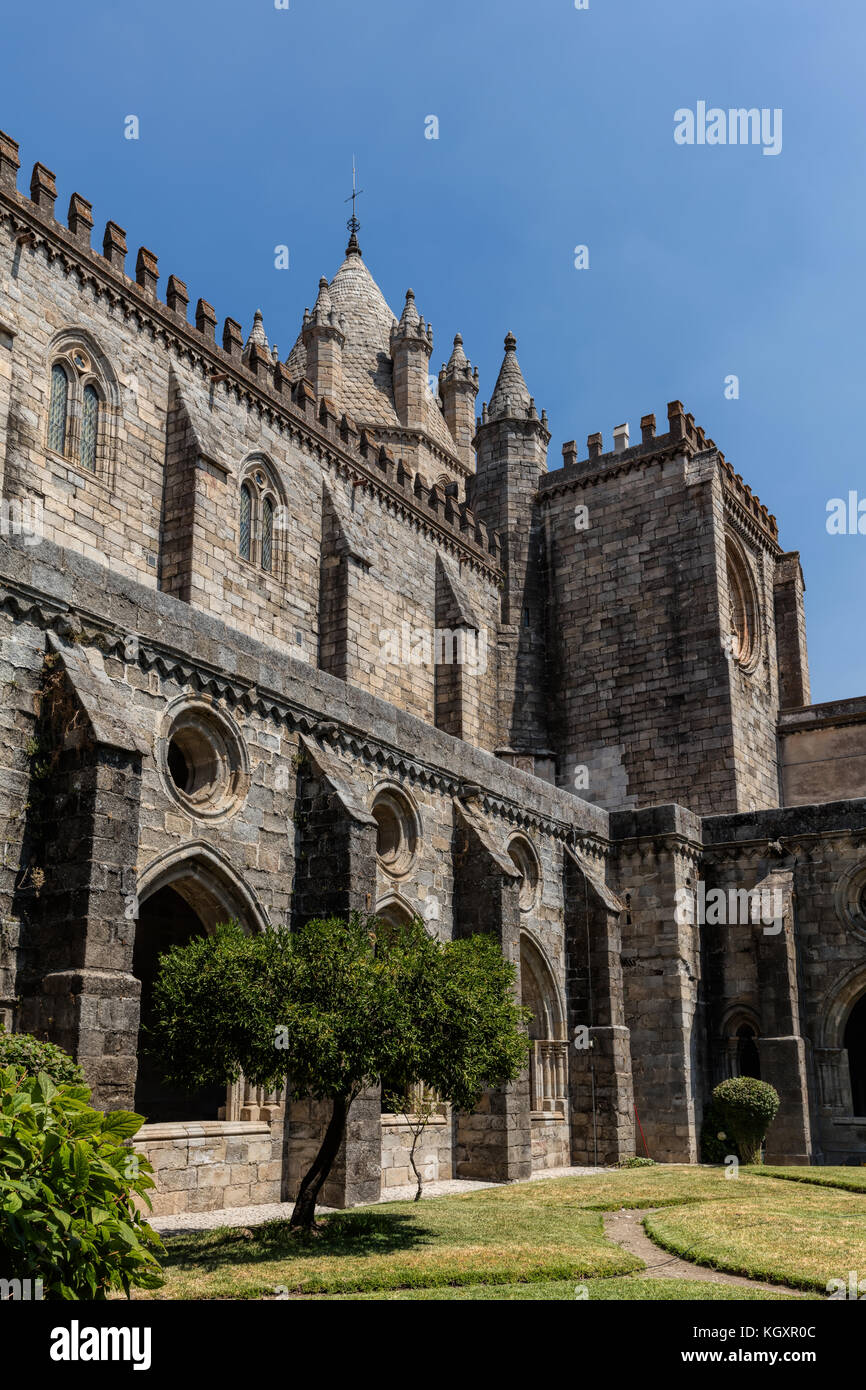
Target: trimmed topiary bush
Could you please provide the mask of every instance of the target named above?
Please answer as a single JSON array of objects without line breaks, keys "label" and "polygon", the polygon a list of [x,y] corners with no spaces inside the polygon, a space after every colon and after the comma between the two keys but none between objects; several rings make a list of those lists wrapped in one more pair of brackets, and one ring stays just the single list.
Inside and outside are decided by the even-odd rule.
[{"label": "trimmed topiary bush", "polygon": [[77,1086],[83,1084],[84,1078],[80,1067],[69,1054],[54,1044],[42,1041],[27,1033],[7,1033],[0,1023],[0,1069],[9,1066],[16,1066],[26,1075],[35,1077],[41,1072],[46,1073],[56,1085],[68,1084]]},{"label": "trimmed topiary bush", "polygon": [[162,1250],[161,1241],[134,1206],[135,1195],[150,1205],[147,1191],[154,1186],[150,1164],[126,1144],[144,1122],[143,1117],[122,1111],[105,1114],[89,1106],[90,1091],[86,1086],[56,1085],[44,1071],[34,1078],[15,1066],[0,1069],[0,1277],[42,1280],[43,1298],[101,1300],[116,1289],[128,1293],[133,1286],[153,1288],[162,1283],[155,1251]]},{"label": "trimmed topiary bush", "polygon": [[633,1156],[618,1161],[617,1168],[624,1169],[640,1168],[650,1166],[656,1166],[656,1161],[649,1157],[645,1156]]},{"label": "trimmed topiary bush", "polygon": [[712,1100],[705,1113],[701,1131],[701,1161],[706,1164],[722,1165],[729,1156],[740,1158],[739,1150],[733,1135],[725,1128],[726,1122],[723,1118],[721,1108]]},{"label": "trimmed topiary bush", "polygon": [[752,1077],[741,1076],[723,1081],[713,1091],[712,1098],[721,1117],[724,1132],[730,1134],[736,1142],[742,1162],[746,1164],[760,1163],[762,1142],[780,1106],[780,1099],[775,1089],[767,1083]]}]

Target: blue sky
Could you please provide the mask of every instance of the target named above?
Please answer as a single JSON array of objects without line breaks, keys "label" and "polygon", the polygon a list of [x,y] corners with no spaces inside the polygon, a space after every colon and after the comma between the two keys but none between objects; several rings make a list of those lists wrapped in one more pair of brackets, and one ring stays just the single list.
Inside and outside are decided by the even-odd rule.
[{"label": "blue sky", "polygon": [[[43,2],[5,9],[0,53],[0,126],[21,143],[22,189],[37,158],[57,172],[61,217],[73,190],[93,201],[97,246],[108,217],[127,228],[131,266],[142,243],[159,254],[162,286],[171,272],[248,330],[257,307],[285,357],[321,274],[333,275],[342,258],[353,152],[358,160],[364,257],[397,313],[409,284],[436,334],[434,370],[459,329],[489,398],[508,329],[515,332],[524,375],[553,428],[550,465],[559,466],[563,441],[600,431],[611,448],[613,426],[655,410],[663,430],[666,402],[679,397],[779,520],[781,544],[800,551],[806,576],[813,701],[866,693],[863,615],[866,536],[829,536],[825,526],[828,499],[866,490],[863,444],[866,85],[862,80],[866,16],[863,0],[688,0],[592,0],[583,12],[566,0],[292,0],[285,11],[269,0],[150,0],[138,5]],[[673,112],[703,100],[710,106],[783,109],[783,151],[769,158],[756,146],[676,146]],[[273,268],[277,244],[290,246],[290,270]],[[124,140],[124,118],[139,116],[140,139]],[[589,270],[573,268],[577,244],[589,246]],[[724,399],[726,375],[740,378],[739,400]],[[439,117],[439,140],[424,138],[428,115]]]}]

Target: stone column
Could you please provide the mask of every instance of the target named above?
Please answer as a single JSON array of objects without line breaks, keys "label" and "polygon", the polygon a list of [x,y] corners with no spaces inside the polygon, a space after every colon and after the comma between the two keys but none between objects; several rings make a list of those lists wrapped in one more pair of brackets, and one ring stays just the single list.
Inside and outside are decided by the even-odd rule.
[{"label": "stone column", "polygon": [[567,955],[566,976],[569,1048],[569,1088],[572,1161],[576,1164],[608,1164],[635,1154],[634,1119],[629,1030],[625,1025],[620,955],[622,902],[605,886],[603,865],[592,865],[587,857],[566,846],[564,861],[564,913]]},{"label": "stone column", "polygon": [[131,973],[137,909],[135,891],[142,754],[147,745],[129,709],[125,718],[116,689],[100,671],[101,657],[65,647],[50,634],[51,651],[47,659],[38,734],[42,773],[31,790],[33,857],[45,878],[27,918],[25,997],[22,1002],[21,1026],[63,1046],[82,1064],[94,1105],[100,1109],[133,1108],[137,1064],[140,984]]},{"label": "stone column", "polygon": [[[511,860],[498,846],[476,799],[455,799],[454,892],[455,936],[468,936],[482,931],[495,936],[507,958],[520,969],[519,931],[520,927],[519,891],[520,875]],[[520,1080],[485,1092],[476,1111],[457,1114],[455,1125],[455,1176],[503,1182],[529,1179],[531,1172],[530,1086],[528,1069]],[[474,789],[464,789],[471,796]]]},{"label": "stone column", "polygon": [[667,806],[611,814],[611,834],[617,843],[617,880],[626,903],[622,933],[623,956],[634,962],[623,978],[626,1022],[629,1026],[635,1103],[651,1157],[664,1162],[697,1162],[699,1155],[699,1127],[698,994],[700,978],[700,931],[694,921],[678,920],[678,894],[695,888],[700,852],[700,821],[683,807]]},{"label": "stone column", "polygon": [[793,887],[793,870],[781,870],[770,873],[756,885],[756,892],[775,892],[781,904],[781,923],[755,924],[752,929],[757,963],[758,991],[761,1002],[761,1035],[758,1040],[762,1079],[773,1085],[779,1093],[781,1105],[766,1140],[766,1161],[771,1164],[811,1164],[813,1150],[810,1120],[806,1042],[801,1035]]}]

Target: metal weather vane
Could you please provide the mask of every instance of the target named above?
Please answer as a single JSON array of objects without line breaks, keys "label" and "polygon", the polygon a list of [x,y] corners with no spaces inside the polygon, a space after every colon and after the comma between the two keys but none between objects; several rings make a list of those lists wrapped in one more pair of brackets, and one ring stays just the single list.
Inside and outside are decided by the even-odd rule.
[{"label": "metal weather vane", "polygon": [[354,237],[360,228],[360,223],[356,215],[356,199],[363,193],[364,189],[358,190],[356,186],[356,172],[355,159],[353,154],[352,166],[353,168],[353,191],[349,198],[343,200],[346,202],[352,202],[352,215],[347,223],[347,228]]}]

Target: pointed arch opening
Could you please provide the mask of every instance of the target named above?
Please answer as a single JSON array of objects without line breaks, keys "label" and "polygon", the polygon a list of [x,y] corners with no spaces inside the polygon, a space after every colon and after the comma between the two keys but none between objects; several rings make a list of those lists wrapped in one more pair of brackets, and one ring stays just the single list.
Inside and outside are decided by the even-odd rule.
[{"label": "pointed arch opening", "polygon": [[135,1108],[150,1123],[199,1123],[203,1121],[255,1119],[280,1103],[275,1093],[259,1094],[262,1088],[250,1088],[243,1078],[232,1086],[208,1086],[191,1092],[172,1086],[163,1078],[158,1056],[149,1049],[149,1033],[154,1021],[154,989],[160,966],[160,957],[172,948],[213,932],[218,924],[234,919],[249,931],[262,930],[267,923],[266,915],[251,891],[221,855],[202,843],[158,857],[142,874],[138,888],[139,909],[133,954],[133,973],[141,983],[141,1009],[139,1029]]},{"label": "pointed arch opening", "polygon": [[240,471],[239,510],[239,554],[241,559],[279,580],[283,578],[285,566],[284,548],[280,539],[285,528],[286,506],[285,493],[276,467],[269,458],[260,453],[245,459]]},{"label": "pointed arch opening", "polygon": [[531,1110],[536,1113],[567,1113],[567,1046],[563,1006],[552,968],[538,943],[524,931],[520,937],[520,971],[522,1003],[532,1014],[528,1027],[532,1048],[530,1059],[530,1076]]},{"label": "pointed arch opening", "polygon": [[54,336],[48,354],[50,383],[46,443],[50,451],[105,482],[110,482],[114,464],[121,395],[117,377],[108,359],[90,333],[76,326],[69,326]]},{"label": "pointed arch opening", "polygon": [[843,1037],[843,1047],[847,1054],[853,1115],[857,1117],[866,1117],[866,990],[851,1008],[846,1022]]}]

